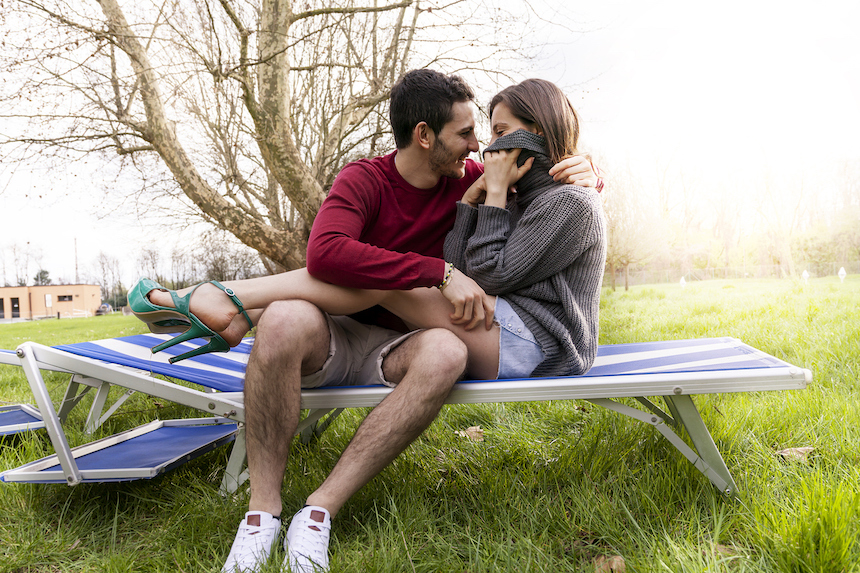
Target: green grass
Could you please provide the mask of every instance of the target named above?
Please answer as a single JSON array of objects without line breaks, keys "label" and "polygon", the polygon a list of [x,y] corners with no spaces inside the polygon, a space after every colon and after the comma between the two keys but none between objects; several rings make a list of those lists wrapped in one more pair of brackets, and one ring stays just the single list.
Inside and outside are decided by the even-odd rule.
[{"label": "green grass", "polygon": [[[813,383],[804,391],[702,396],[695,398],[741,490],[738,499],[726,499],[651,427],[582,402],[519,403],[448,407],[424,435],[344,507],[333,527],[332,570],[339,572],[409,572],[594,571],[597,556],[622,555],[630,572],[860,572],[860,276],[844,281],[723,281],[639,287],[602,294],[601,343],[612,343],[731,335],[813,372]],[[223,448],[153,481],[75,486],[0,484],[0,572],[87,572],[218,571],[248,502],[247,486],[228,499],[216,493],[228,452]],[[283,490],[285,512],[297,509],[331,469],[366,411],[345,412],[321,439],[307,446],[294,444]],[[55,344],[141,332],[144,328],[133,318],[115,316],[0,326],[0,348],[13,348],[25,339]],[[196,414],[136,395],[99,435],[106,435],[151,419]],[[0,467],[10,467],[52,452],[45,436],[39,433],[0,440]],[[31,401],[26,381],[18,368],[0,367],[0,401]],[[801,445],[815,448],[806,463],[785,461],[776,451]],[[73,444],[88,439],[78,431],[88,406],[78,406],[67,426]],[[471,442],[455,433],[475,424],[485,429],[485,442]],[[55,399],[61,395],[66,379],[52,374],[47,379]],[[266,571],[279,570],[275,559]]]}]

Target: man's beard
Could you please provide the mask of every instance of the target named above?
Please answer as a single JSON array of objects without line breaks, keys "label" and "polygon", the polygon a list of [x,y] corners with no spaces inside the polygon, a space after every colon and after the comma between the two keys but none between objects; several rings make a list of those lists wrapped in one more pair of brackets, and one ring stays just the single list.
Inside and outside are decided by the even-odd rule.
[{"label": "man's beard", "polygon": [[432,171],[446,177],[458,179],[464,177],[458,166],[451,166],[458,161],[460,157],[453,155],[440,138],[436,138],[429,157],[429,165]]}]

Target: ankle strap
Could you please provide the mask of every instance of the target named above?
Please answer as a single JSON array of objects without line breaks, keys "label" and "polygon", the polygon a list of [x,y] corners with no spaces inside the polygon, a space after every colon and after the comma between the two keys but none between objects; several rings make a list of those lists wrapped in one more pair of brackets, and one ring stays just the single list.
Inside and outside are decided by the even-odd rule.
[{"label": "ankle strap", "polygon": [[216,280],[211,280],[209,282],[224,292],[231,300],[238,309],[240,314],[242,314],[248,323],[250,329],[253,329],[254,325],[249,316],[245,310],[241,301],[235,294],[233,290],[226,287]]}]

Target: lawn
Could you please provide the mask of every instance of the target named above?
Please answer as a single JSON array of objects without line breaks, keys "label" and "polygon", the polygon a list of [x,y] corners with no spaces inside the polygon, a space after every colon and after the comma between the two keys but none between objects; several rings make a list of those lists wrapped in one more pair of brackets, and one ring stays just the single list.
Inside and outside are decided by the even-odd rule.
[{"label": "lawn", "polygon": [[[596,571],[605,558],[621,556],[629,572],[860,572],[860,276],[850,276],[842,283],[836,278],[801,281],[717,281],[640,287],[603,293],[601,308],[601,343],[615,343],[730,335],[813,372],[813,383],[804,391],[699,396],[695,398],[741,490],[737,499],[725,498],[652,428],[584,402],[560,402],[450,406],[417,442],[345,506],[335,521],[331,545],[333,572],[414,572]],[[0,484],[0,572],[90,572],[219,571],[248,500],[247,485],[231,498],[217,492],[228,451],[223,448],[153,481],[75,486]],[[296,510],[329,471],[366,412],[361,410],[343,414],[317,442],[294,445],[283,489],[285,512]],[[25,340],[56,344],[144,332],[144,326],[132,317],[108,317],[0,325],[0,348],[13,348]],[[135,395],[99,434],[106,435],[158,417],[195,416],[193,412]],[[0,440],[0,469],[52,453],[46,435],[35,433]],[[33,402],[21,369],[0,366],[0,403]],[[88,408],[78,406],[67,426],[73,444],[88,439],[78,431]],[[456,432],[478,424],[486,433],[482,443],[461,436]],[[55,374],[47,378],[54,399],[61,397],[66,377]],[[776,452],[791,448],[813,448],[804,459],[788,458]],[[265,571],[279,571],[275,559]]]}]

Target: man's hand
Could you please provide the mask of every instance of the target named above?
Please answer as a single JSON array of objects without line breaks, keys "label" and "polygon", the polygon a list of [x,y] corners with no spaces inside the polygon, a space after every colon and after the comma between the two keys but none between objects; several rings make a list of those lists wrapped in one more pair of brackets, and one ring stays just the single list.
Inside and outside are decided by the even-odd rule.
[{"label": "man's hand", "polygon": [[597,187],[598,177],[593,168],[591,163],[586,157],[578,155],[564,159],[552,167],[549,172],[553,179],[557,182],[576,185],[584,187]]},{"label": "man's hand", "polygon": [[472,279],[454,268],[449,282],[441,290],[442,294],[454,305],[454,312],[450,315],[453,324],[464,325],[466,330],[471,330],[483,321],[487,330],[491,329],[493,324],[495,297],[486,294],[480,286]]}]

